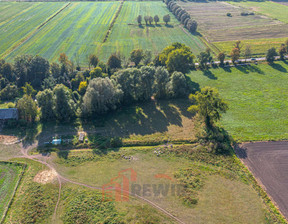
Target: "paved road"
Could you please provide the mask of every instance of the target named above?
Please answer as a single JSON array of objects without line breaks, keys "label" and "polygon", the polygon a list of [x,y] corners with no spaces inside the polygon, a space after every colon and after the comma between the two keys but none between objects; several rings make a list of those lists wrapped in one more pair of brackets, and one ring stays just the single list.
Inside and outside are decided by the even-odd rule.
[{"label": "paved road", "polygon": [[257,180],[260,180],[267,192],[272,198],[276,203],[282,213],[288,221],[288,141],[282,141],[280,142],[265,142],[249,143],[243,144],[240,148],[236,149],[236,153],[241,160],[246,164]]},{"label": "paved road", "polygon": [[[239,64],[239,62],[244,63],[251,63],[263,61],[266,61],[266,57],[260,57],[262,58],[257,58],[243,59],[239,59],[238,62]],[[226,60],[225,59],[224,64],[228,62],[231,64],[232,62],[232,60]],[[214,61],[215,64],[220,64],[220,61]],[[278,60],[280,59],[280,56],[276,56],[275,59]],[[196,66],[200,65],[198,64],[200,63],[195,63]],[[285,59],[288,59],[288,56],[285,56]]]}]

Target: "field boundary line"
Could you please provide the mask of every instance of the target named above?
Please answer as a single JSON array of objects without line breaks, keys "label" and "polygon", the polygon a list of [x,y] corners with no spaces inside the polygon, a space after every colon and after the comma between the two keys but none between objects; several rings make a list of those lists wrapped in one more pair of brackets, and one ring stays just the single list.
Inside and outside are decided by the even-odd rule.
[{"label": "field boundary line", "polygon": [[17,190],[22,179],[24,175],[27,165],[23,163],[16,163],[12,162],[0,161],[0,163],[3,163],[14,164],[22,166],[22,171],[18,176],[18,180],[13,191],[11,198],[7,206],[6,207],[2,217],[1,216],[0,224],[2,224],[3,223],[10,208],[12,203]]},{"label": "field boundary line", "polygon": [[115,15],[115,16],[112,21],[109,27],[107,32],[106,33],[106,34],[102,43],[105,43],[107,40],[109,36],[116,21],[119,16],[120,13],[123,6],[125,0],[122,0],[118,9]]},{"label": "field boundary line", "polygon": [[38,26],[32,31],[29,33],[22,39],[13,46],[6,51],[2,54],[0,56],[1,57],[5,58],[10,54],[12,53],[18,48],[26,42],[34,35],[39,31],[50,21],[54,18],[71,5],[71,2],[68,3],[57,11],[57,12],[53,14],[49,17],[42,23]]}]

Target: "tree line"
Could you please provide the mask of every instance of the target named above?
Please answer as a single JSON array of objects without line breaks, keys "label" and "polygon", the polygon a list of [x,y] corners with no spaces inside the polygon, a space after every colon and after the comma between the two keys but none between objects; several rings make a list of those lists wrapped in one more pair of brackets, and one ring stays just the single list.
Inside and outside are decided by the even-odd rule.
[{"label": "tree line", "polygon": [[[158,15],[153,16],[155,17],[149,16],[144,16],[144,20],[147,27],[148,23],[150,24],[148,25],[152,25],[153,22],[155,22],[156,27],[160,21],[160,19]],[[163,16],[163,20],[167,26],[170,21],[170,15],[168,14]],[[142,15],[138,15],[138,17],[136,19],[139,26],[143,25],[142,24]]]},{"label": "tree line", "polygon": [[195,33],[197,30],[198,24],[196,20],[191,18],[190,14],[184,9],[180,8],[182,7],[178,5],[177,2],[170,0],[166,0],[165,2],[167,5],[167,7],[175,16],[184,26],[186,28],[192,33]]}]

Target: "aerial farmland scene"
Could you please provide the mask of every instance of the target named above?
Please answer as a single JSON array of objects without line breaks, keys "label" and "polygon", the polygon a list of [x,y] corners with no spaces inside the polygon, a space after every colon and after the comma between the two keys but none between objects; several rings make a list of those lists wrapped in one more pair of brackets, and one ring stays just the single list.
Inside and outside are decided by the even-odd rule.
[{"label": "aerial farmland scene", "polygon": [[121,223],[146,224],[170,223],[197,224],[288,224],[288,0],[232,0],[228,1],[190,0],[122,0],[116,1],[86,0],[0,0],[0,224],[117,224]]}]

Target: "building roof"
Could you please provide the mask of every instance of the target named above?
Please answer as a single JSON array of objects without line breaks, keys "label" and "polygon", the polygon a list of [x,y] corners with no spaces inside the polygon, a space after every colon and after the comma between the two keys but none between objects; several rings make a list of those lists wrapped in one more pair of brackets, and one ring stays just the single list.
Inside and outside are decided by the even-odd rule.
[{"label": "building roof", "polygon": [[18,110],[15,108],[10,108],[8,109],[0,109],[0,120],[16,119],[18,119]]}]

